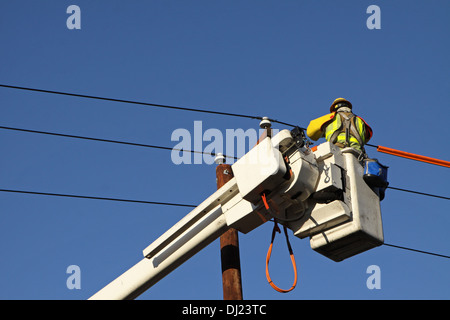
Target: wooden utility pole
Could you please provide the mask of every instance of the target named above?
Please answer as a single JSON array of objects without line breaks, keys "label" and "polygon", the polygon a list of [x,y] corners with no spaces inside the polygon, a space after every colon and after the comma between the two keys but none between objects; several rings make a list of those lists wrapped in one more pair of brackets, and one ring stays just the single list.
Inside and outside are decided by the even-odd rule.
[{"label": "wooden utility pole", "polygon": [[[238,232],[236,229],[231,228],[220,237],[221,260],[222,272],[223,294],[223,300],[243,300],[240,262]],[[216,168],[216,173],[217,189],[220,189],[222,186],[233,178],[233,173],[230,165],[225,163],[225,158],[219,153],[216,158],[217,167]]]}]

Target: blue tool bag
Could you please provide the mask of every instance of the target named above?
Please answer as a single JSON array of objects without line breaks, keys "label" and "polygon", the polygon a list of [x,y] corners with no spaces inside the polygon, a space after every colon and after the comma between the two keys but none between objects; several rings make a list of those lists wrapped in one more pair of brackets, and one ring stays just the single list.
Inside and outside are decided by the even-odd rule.
[{"label": "blue tool bag", "polygon": [[363,178],[370,188],[372,188],[379,196],[381,201],[384,199],[385,191],[388,185],[387,176],[388,167],[383,165],[379,163],[377,159],[372,159],[368,158],[364,160],[364,173]]}]

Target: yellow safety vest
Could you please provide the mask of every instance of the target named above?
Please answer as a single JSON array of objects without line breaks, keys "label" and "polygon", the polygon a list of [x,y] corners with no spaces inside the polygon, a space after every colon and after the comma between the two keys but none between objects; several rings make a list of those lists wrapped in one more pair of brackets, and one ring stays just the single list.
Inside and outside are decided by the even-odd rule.
[{"label": "yellow safety vest", "polygon": [[366,142],[366,125],[364,121],[360,118],[351,113],[342,112],[338,112],[331,123],[328,124],[325,129],[325,139],[341,147],[351,147],[358,150],[362,151],[362,148]]}]

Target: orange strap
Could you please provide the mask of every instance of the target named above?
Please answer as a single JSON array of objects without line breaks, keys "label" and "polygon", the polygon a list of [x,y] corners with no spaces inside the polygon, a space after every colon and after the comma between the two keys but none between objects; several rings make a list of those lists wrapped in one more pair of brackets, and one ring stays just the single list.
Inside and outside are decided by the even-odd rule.
[{"label": "orange strap", "polygon": [[294,281],[290,289],[282,289],[275,285],[272,280],[269,273],[269,263],[272,251],[273,243],[277,231],[279,233],[281,232],[275,220],[275,224],[273,229],[271,243],[268,250],[266,258],[266,276],[267,280],[272,287],[273,288],[277,291],[282,293],[286,293],[292,291],[295,287],[297,283],[297,271],[296,262],[294,256],[288,237],[287,233],[287,229],[284,225],[284,231],[286,238],[287,243],[294,272],[295,276]]},{"label": "orange strap", "polygon": [[[287,230],[286,226],[283,226],[286,240],[291,260],[294,271],[294,281],[290,289],[285,290],[280,288],[274,284],[270,276],[269,271],[269,263],[272,251],[273,245],[274,240],[276,235],[276,232],[281,233],[281,232],[275,219],[274,220],[274,227],[272,233],[271,242],[267,253],[266,260],[266,276],[267,280],[274,290],[282,293],[286,293],[292,291],[295,287],[297,283],[298,278],[297,273],[297,268],[295,259],[293,251],[288,237]],[[262,199],[266,209],[269,209],[265,194],[263,194]]]},{"label": "orange strap", "polygon": [[392,155],[419,161],[430,163],[436,165],[447,167],[450,167],[450,162],[448,161],[433,158],[415,154],[390,148],[382,146],[377,146],[377,151],[380,152]]},{"label": "orange strap", "polygon": [[267,210],[269,210],[270,209],[268,204],[267,201],[265,193],[264,192],[261,196],[263,202],[266,209]]}]

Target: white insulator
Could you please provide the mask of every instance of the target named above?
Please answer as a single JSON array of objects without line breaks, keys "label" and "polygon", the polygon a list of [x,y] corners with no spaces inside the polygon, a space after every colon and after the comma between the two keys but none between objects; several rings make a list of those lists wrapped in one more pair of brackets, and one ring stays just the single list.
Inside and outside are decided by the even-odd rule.
[{"label": "white insulator", "polygon": [[225,158],[222,153],[217,153],[214,161],[215,161],[216,164],[221,164],[225,163]]},{"label": "white insulator", "polygon": [[260,123],[260,128],[265,129],[270,128],[271,126],[271,122],[270,122],[268,117],[263,117],[261,122]]}]

